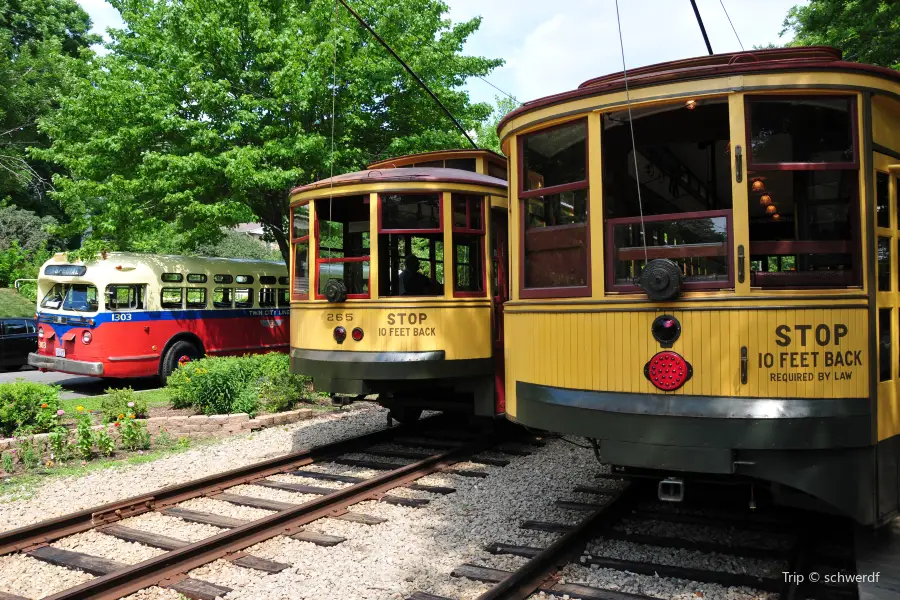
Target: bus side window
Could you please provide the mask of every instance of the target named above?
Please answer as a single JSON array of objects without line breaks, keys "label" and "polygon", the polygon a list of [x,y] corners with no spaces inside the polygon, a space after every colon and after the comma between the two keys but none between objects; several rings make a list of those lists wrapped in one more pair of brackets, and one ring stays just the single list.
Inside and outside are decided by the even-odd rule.
[{"label": "bus side window", "polygon": [[276,306],[276,289],[272,288],[264,288],[259,290],[259,299],[258,306],[262,308],[271,308]]},{"label": "bus side window", "polygon": [[187,288],[186,303],[187,308],[198,309],[206,308],[207,304],[207,292],[206,288]]},{"label": "bus side window", "polygon": [[287,288],[280,288],[277,290],[278,294],[278,307],[290,307],[290,290]]},{"label": "bus side window", "polygon": [[108,285],[106,289],[106,308],[111,311],[126,310],[144,310],[144,286],[136,284],[126,284],[124,285]]},{"label": "bus side window", "polygon": [[182,308],[183,292],[183,288],[163,288],[161,291],[161,307],[165,309]]},{"label": "bus side window", "polygon": [[213,304],[215,308],[232,308],[233,304],[233,299],[232,288],[215,288],[213,294]]},{"label": "bus side window", "polygon": [[248,288],[235,288],[235,306],[238,308],[253,308],[253,298],[252,289]]}]

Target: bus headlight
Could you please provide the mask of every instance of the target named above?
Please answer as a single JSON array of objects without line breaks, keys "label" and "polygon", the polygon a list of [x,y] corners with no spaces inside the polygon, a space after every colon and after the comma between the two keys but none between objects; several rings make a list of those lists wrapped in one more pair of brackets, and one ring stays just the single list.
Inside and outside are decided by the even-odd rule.
[{"label": "bus headlight", "polygon": [[41,339],[44,338],[45,333],[42,327],[38,327],[37,333],[37,337]]},{"label": "bus headlight", "polygon": [[84,331],[82,335],[82,341],[85,345],[90,344],[90,343],[92,339],[92,335],[90,331]]}]

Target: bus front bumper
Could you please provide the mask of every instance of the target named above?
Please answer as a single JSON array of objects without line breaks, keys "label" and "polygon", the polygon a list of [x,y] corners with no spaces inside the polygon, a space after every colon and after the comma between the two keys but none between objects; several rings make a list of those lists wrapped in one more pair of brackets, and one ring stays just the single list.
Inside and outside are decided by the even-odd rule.
[{"label": "bus front bumper", "polygon": [[93,362],[83,361],[47,356],[35,353],[30,353],[28,357],[28,364],[39,369],[49,370],[81,375],[100,377],[104,375],[104,366],[102,362]]}]

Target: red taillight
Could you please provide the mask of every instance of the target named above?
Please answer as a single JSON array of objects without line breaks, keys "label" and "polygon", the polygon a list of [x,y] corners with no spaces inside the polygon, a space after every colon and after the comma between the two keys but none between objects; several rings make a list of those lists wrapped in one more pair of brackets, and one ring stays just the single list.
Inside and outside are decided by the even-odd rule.
[{"label": "red taillight", "polygon": [[338,344],[342,344],[346,338],[346,331],[344,327],[339,326],[334,329],[333,334],[334,339]]},{"label": "red taillight", "polygon": [[44,331],[42,327],[38,327],[37,334],[38,338],[44,338]]},{"label": "red taillight", "polygon": [[675,352],[669,351],[662,351],[653,356],[644,368],[645,377],[657,388],[664,391],[674,391],[683,386],[692,377],[692,367],[684,358]]},{"label": "red taillight", "polygon": [[82,335],[82,341],[85,345],[90,344],[92,339],[92,335],[90,331],[84,331]]},{"label": "red taillight", "polygon": [[362,329],[358,327],[357,327],[352,330],[351,335],[353,339],[354,340],[358,342],[362,340],[364,336],[364,333]]}]

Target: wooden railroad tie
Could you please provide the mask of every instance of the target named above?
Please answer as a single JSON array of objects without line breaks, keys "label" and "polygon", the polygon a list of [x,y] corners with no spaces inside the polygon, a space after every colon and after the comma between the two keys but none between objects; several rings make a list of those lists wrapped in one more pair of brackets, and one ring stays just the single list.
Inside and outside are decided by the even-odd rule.
[{"label": "wooden railroad tie", "polygon": [[[651,600],[651,597],[647,596],[614,591],[577,584],[564,584],[556,583],[552,585],[544,585],[539,587],[537,591],[558,596],[568,595],[586,600]],[[456,577],[462,577],[486,583],[498,584],[513,573],[510,571],[488,568],[470,564],[464,564],[452,571],[451,576]]]}]

